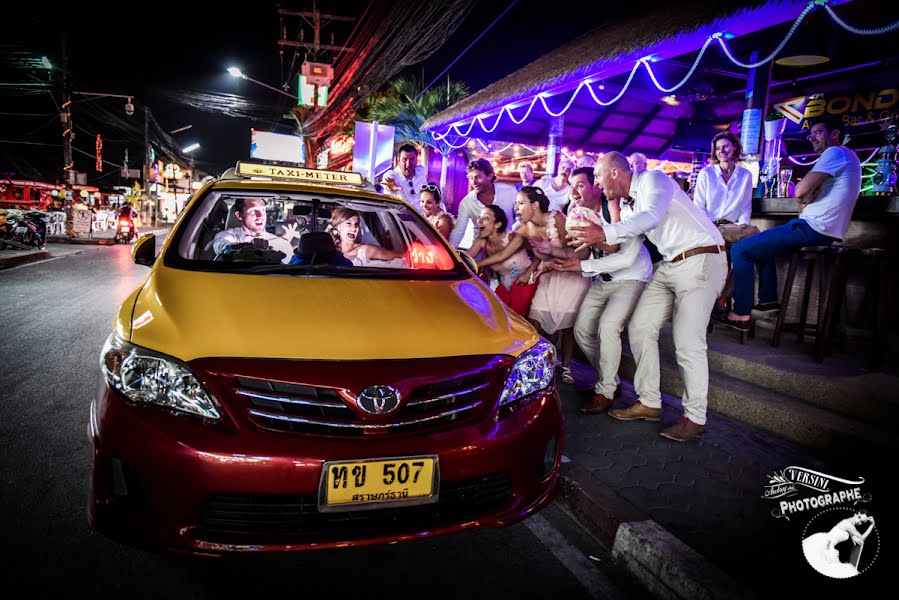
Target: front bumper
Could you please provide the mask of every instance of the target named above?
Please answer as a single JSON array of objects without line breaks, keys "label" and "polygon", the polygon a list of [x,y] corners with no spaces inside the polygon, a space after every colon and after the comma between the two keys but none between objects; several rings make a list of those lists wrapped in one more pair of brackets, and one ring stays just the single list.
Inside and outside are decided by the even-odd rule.
[{"label": "front bumper", "polygon": [[[438,535],[480,526],[504,526],[524,518],[551,502],[558,484],[562,449],[562,420],[559,400],[555,390],[540,393],[530,404],[505,419],[484,418],[456,428],[423,434],[362,440],[294,435],[244,427],[233,429],[127,403],[102,380],[99,394],[92,404],[89,433],[94,448],[89,517],[94,528],[109,537],[137,546],[195,553],[219,553],[243,551],[285,551],[385,543]],[[440,468],[440,501],[434,505],[319,514],[315,504],[324,461],[422,455],[437,454]]]}]

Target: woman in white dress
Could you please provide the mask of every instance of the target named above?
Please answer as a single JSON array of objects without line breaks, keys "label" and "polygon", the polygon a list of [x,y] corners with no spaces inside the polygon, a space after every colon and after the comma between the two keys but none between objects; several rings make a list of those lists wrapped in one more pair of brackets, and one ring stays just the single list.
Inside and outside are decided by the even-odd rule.
[{"label": "woman in white dress", "polygon": [[394,266],[386,263],[376,264],[371,261],[389,261],[401,259],[405,262],[406,252],[392,251],[377,245],[360,243],[358,240],[361,232],[361,219],[359,213],[355,210],[339,207],[332,211],[328,230],[333,236],[338,251],[346,258],[352,261],[354,266]]}]

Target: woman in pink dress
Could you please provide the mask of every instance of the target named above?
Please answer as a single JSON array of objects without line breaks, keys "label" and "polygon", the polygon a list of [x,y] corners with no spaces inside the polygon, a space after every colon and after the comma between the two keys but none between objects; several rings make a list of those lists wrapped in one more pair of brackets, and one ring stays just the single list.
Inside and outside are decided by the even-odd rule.
[{"label": "woman in pink dress", "polygon": [[[527,319],[533,298],[538,286],[534,276],[537,265],[536,261],[532,261],[524,249],[520,249],[508,258],[489,267],[500,281],[495,291],[498,297],[518,314]],[[477,236],[468,251],[473,257],[482,251],[489,257],[501,252],[509,245],[511,234],[508,229],[508,217],[502,209],[495,205],[483,207],[477,220],[475,231]]]},{"label": "woman in pink dress", "polygon": [[525,185],[516,196],[515,211],[523,225],[512,236],[504,251],[482,260],[479,266],[488,266],[502,262],[521,249],[527,241],[534,255],[541,263],[537,270],[543,274],[539,276],[539,284],[531,305],[529,320],[556,345],[561,347],[561,378],[564,383],[574,383],[569,369],[575,343],[572,329],[582,301],[592,283],[590,279],[576,272],[554,271],[550,264],[552,258],[568,258],[576,254],[566,246],[565,216],[557,211],[549,211],[549,200],[542,189]]}]

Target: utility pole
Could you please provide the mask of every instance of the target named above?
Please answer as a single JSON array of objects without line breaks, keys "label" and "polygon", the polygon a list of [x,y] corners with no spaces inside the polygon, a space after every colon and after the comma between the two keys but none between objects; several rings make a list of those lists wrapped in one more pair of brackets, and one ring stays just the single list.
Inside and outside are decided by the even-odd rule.
[{"label": "utility pole", "polygon": [[299,17],[313,28],[313,43],[302,41],[302,29],[299,41],[288,40],[283,38],[278,41],[280,46],[302,47],[312,50],[312,60],[317,60],[320,50],[328,50],[338,52],[349,51],[353,48],[333,45],[333,34],[331,45],[321,45],[321,29],[332,21],[354,22],[356,17],[350,17],[327,14],[322,14],[317,8],[317,2],[313,1],[313,11],[294,11],[282,9],[278,10],[279,15]]},{"label": "utility pole", "polygon": [[[356,18],[322,13],[318,10],[316,0],[313,0],[313,11],[297,11],[278,9],[280,17],[298,17],[313,29],[313,43],[304,42],[304,30],[301,22],[299,33],[299,41],[287,40],[286,29],[282,25],[282,37],[279,41],[279,46],[282,53],[285,46],[300,48],[304,48],[312,51],[306,53],[303,68],[303,73],[308,76],[313,87],[311,105],[311,110],[315,111],[318,104],[320,85],[330,85],[330,80],[333,74],[331,64],[319,64],[320,56],[323,51],[329,51],[337,53],[352,51],[351,47],[335,45],[333,32],[331,38],[331,44],[321,44],[321,29],[333,21],[354,22]],[[316,151],[312,147],[312,140],[305,134],[301,119],[297,117],[298,124],[300,124],[300,133],[303,138],[308,152],[307,161],[307,166],[315,166]],[[313,68],[326,73],[323,80],[319,74],[315,79],[311,76]],[[301,88],[297,96],[303,96]],[[306,67],[310,67],[310,71],[306,72]],[[306,116],[301,117],[304,121]],[[290,81],[284,84],[289,85]]]},{"label": "utility pole", "polygon": [[72,151],[73,127],[71,109],[72,100],[69,79],[69,66],[70,40],[68,35],[64,35],[62,41],[62,101],[60,118],[63,126],[63,144],[64,162],[63,173],[66,197],[63,204],[66,214],[66,234],[72,234],[74,230],[74,222],[72,194],[75,181],[75,175]]},{"label": "utility pole", "polygon": [[150,190],[151,149],[149,139],[149,108],[144,104],[144,109],[145,121],[144,126],[145,148],[144,179],[144,192],[142,196],[142,204],[141,209],[142,219],[147,219],[149,215],[147,213],[149,208]]}]

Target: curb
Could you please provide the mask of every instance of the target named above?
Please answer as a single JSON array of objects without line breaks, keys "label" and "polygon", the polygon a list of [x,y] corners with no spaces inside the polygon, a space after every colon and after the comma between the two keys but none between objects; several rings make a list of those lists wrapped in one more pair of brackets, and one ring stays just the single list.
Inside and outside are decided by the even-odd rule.
[{"label": "curb", "polygon": [[47,243],[61,243],[85,245],[114,245],[114,240],[111,238],[93,238],[89,239],[60,237],[47,237]]},{"label": "curb", "polygon": [[30,263],[49,259],[53,256],[47,251],[38,251],[18,256],[0,259],[0,270],[3,270]]},{"label": "curb", "polygon": [[623,568],[638,579],[646,590],[656,597],[682,600],[724,598],[750,598],[736,581],[654,521],[649,516],[611,489],[604,486],[585,469],[573,463],[567,463],[563,469],[561,491],[559,498],[588,531],[608,547],[612,548],[612,555]]}]

